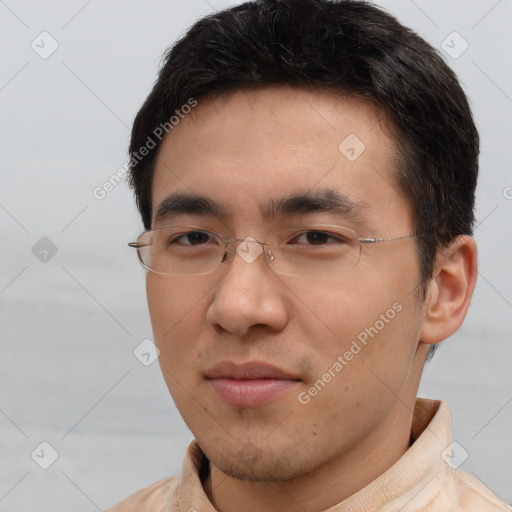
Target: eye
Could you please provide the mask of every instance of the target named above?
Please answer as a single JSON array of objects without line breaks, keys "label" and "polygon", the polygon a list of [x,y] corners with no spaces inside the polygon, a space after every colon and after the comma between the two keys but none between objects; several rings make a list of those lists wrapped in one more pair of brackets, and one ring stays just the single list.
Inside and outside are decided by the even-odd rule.
[{"label": "eye", "polygon": [[213,234],[203,231],[189,231],[191,232],[184,233],[177,235],[170,240],[169,244],[193,245],[203,245],[209,243],[216,243],[217,241]]},{"label": "eye", "polygon": [[329,243],[346,243],[347,240],[342,236],[331,233],[320,231],[311,230],[311,231],[304,232],[296,236],[289,241],[289,243],[294,244],[321,245],[325,245]]}]

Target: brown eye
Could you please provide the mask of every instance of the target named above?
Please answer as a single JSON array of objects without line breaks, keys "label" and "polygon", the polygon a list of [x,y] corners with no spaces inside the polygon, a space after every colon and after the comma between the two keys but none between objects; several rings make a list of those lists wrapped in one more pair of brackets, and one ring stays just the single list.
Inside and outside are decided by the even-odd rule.
[{"label": "brown eye", "polygon": [[306,237],[309,244],[316,245],[323,244],[327,243],[329,239],[329,235],[326,233],[318,231],[311,231],[307,233],[306,232]]},{"label": "brown eye", "polygon": [[208,232],[196,231],[192,231],[187,233],[182,234],[174,238],[170,243],[177,243],[185,245],[202,245],[215,240],[213,238]]},{"label": "brown eye", "polygon": [[329,233],[322,231],[309,231],[299,234],[289,242],[310,245],[324,245],[328,243],[343,243],[345,240],[340,236]]}]

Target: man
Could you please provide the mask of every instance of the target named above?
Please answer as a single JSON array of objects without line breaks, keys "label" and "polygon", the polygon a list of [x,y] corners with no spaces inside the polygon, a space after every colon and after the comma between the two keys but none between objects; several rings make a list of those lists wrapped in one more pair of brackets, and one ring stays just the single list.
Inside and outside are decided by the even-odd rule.
[{"label": "man", "polygon": [[474,478],[449,466],[452,438],[448,404],[416,398],[422,370],[438,343],[457,331],[466,315],[477,277],[477,254],[472,232],[479,138],[465,96],[452,71],[426,42],[375,6],[360,1],[298,0],[263,0],[243,4],[200,20],[168,53],[159,78],[134,122],[131,143],[131,181],[146,230],[133,245],[146,269],[148,302],[162,373],[177,407],[196,439],[188,449],[181,477],[169,478],[137,493],[110,510],[115,511],[375,511],[508,510],[507,506]]}]

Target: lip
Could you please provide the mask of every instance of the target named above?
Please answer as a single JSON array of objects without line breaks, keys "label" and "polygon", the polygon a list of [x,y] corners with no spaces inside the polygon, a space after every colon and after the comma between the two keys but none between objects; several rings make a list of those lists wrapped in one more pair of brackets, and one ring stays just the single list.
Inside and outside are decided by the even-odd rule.
[{"label": "lip", "polygon": [[300,379],[285,371],[269,364],[258,362],[247,363],[238,365],[232,362],[222,362],[214,366],[206,372],[206,376],[215,392],[224,402],[235,407],[258,407],[274,401],[295,386]]},{"label": "lip", "polygon": [[257,361],[238,364],[227,361],[216,364],[206,372],[206,377],[210,379],[217,379],[221,378],[237,380],[268,379],[299,380],[299,378],[273,365]]}]

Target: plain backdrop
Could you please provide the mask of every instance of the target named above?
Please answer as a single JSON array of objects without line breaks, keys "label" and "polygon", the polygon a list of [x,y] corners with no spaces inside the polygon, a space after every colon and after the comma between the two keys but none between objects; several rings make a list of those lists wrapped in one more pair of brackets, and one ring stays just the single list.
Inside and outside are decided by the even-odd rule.
[{"label": "plain backdrop", "polygon": [[[153,84],[164,50],[200,16],[240,2],[205,0],[67,0],[0,0],[0,337],[0,511],[79,512],[102,510],[138,489],[179,471],[184,451],[192,436],[184,425],[165,387],[157,362],[146,367],[134,354],[142,341],[152,337],[145,299],[144,273],[127,245],[142,229],[130,190],[121,182],[100,201],[92,194],[126,162],[130,128],[134,117]],[[426,369],[419,394],[449,401],[454,417],[454,434],[462,469],[478,477],[501,498],[512,503],[512,346],[510,319],[512,315],[511,228],[512,211],[511,138],[512,95],[511,36],[512,2],[508,0],[394,0],[377,2],[437,47],[459,76],[470,99],[482,141],[476,236],[480,250],[480,276],[468,318],[458,333],[444,343]]]}]

